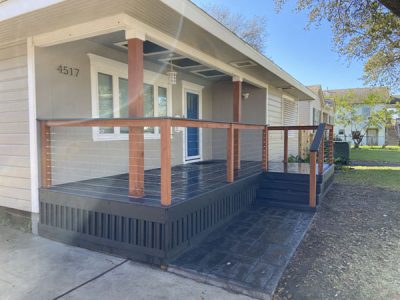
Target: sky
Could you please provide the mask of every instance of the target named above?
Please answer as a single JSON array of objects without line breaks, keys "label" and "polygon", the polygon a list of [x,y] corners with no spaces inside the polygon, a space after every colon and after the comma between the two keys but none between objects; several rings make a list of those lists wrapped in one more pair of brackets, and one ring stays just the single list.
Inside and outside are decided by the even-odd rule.
[{"label": "sky", "polygon": [[363,64],[359,61],[353,61],[349,63],[346,58],[342,57],[333,50],[332,33],[329,24],[326,22],[317,28],[312,25],[310,29],[305,29],[308,19],[306,12],[294,12],[295,0],[288,0],[281,13],[275,13],[274,0],[193,0],[193,2],[201,7],[205,3],[220,4],[231,9],[235,13],[240,13],[247,17],[252,17],[256,15],[262,15],[267,17],[267,45],[264,54],[271,59],[278,65],[298,80],[305,85],[321,84],[324,89],[354,88],[363,87],[363,82],[360,78],[363,73]]}]

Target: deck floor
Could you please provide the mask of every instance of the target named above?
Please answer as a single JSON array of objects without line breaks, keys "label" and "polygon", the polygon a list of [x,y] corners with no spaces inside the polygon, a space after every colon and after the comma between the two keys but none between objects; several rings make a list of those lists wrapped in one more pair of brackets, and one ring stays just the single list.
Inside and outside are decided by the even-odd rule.
[{"label": "deck floor", "polygon": [[[128,196],[128,174],[122,174],[68,183],[53,186],[49,189],[56,191],[80,196],[96,198],[107,200],[140,203],[145,205],[160,206],[160,169],[145,170],[145,196],[141,198],[133,198]],[[172,205],[174,205],[210,191],[224,186],[230,184],[226,182],[226,160],[213,160],[181,165],[172,167]],[[290,163],[286,166],[282,163],[270,162],[268,172],[307,174],[309,173],[309,164],[305,163]],[[235,180],[241,179],[261,173],[261,162],[253,161],[241,161],[241,169],[235,172]]]}]

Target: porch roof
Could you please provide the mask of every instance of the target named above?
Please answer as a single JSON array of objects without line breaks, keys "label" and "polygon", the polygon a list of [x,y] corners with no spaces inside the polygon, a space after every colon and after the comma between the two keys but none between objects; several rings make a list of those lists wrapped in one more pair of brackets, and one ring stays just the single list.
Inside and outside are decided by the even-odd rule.
[{"label": "porch roof", "polygon": [[[4,8],[9,8],[12,18],[0,21],[0,39],[3,44],[12,43],[30,36],[34,36],[102,18],[121,14],[125,14],[149,26],[202,53],[228,66],[232,76],[243,75],[243,79],[253,78],[263,83],[272,85],[283,90],[288,94],[293,96],[299,100],[309,100],[316,99],[316,95],[277,65],[247,44],[233,33],[191,2],[184,0],[136,0],[132,1],[124,0],[103,1],[91,0],[82,1],[76,0],[53,1],[47,0],[49,6],[27,12],[22,10],[20,15],[15,14],[16,8],[9,5]],[[233,62],[249,61],[254,62],[255,66],[244,68],[232,66]],[[163,42],[158,40],[154,42]]]}]

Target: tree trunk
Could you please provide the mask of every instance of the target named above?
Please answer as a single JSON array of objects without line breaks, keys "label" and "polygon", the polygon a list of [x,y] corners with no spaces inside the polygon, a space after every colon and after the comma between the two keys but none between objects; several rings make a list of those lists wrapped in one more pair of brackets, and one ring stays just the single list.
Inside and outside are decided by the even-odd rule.
[{"label": "tree trunk", "polygon": [[379,0],[379,2],[392,12],[399,17],[400,17],[400,1],[398,0]]}]

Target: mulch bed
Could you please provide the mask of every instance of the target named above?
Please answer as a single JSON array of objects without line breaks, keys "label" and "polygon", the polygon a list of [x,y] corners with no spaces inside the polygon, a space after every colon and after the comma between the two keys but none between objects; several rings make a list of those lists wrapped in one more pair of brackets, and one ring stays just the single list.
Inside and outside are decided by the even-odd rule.
[{"label": "mulch bed", "polygon": [[275,292],[274,299],[400,299],[400,193],[380,188],[335,183],[322,204],[310,228],[284,273]]}]

